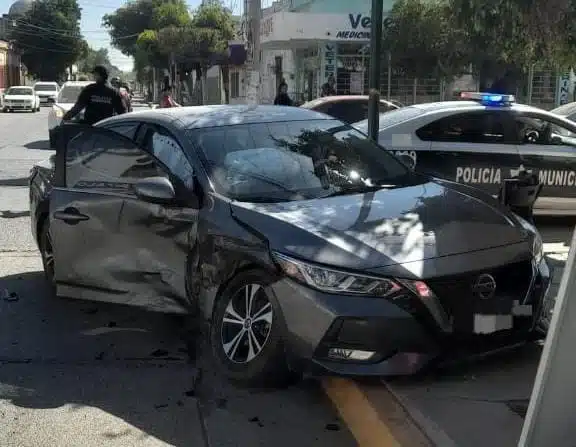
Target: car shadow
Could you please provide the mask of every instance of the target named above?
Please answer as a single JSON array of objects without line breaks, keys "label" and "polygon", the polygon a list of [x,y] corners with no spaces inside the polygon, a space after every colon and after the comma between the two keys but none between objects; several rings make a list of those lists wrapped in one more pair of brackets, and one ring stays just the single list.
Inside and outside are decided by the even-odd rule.
[{"label": "car shadow", "polygon": [[15,218],[27,217],[30,216],[30,211],[24,211],[16,212],[9,210],[0,210],[0,218],[10,219]]},{"label": "car shadow", "polygon": [[24,145],[27,149],[46,150],[51,150],[49,141],[47,140],[40,140],[32,142],[31,142]]},{"label": "car shadow", "polygon": [[154,437],[170,445],[179,446],[195,445],[199,435],[192,428],[194,415],[198,410],[194,391],[196,371],[178,329],[179,320],[167,315],[154,314],[123,306],[54,298],[48,295],[42,272],[30,272],[0,278],[0,384],[0,399],[18,407],[34,409],[48,409],[61,408],[68,418],[80,411],[91,411],[95,408],[123,421],[123,429],[117,432],[110,429],[111,424],[91,424],[84,428],[98,431],[91,435],[102,437],[102,445],[113,439],[125,437],[126,444],[133,444],[129,437]]}]

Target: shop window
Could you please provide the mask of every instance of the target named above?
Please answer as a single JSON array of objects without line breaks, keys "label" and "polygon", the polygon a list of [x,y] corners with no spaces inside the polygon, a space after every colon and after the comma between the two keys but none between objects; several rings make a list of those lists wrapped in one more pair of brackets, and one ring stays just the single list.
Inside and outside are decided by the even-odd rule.
[{"label": "shop window", "polygon": [[230,97],[233,98],[239,98],[240,96],[240,73],[236,71],[230,74]]}]

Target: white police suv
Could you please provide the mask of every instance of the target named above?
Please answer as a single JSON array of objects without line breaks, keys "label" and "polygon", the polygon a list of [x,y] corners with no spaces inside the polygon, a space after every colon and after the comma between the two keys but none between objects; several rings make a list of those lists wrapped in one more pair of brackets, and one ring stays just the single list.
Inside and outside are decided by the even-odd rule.
[{"label": "white police suv", "polygon": [[[535,205],[535,214],[556,215],[576,215],[576,123],[565,118],[538,108],[515,103],[515,96],[473,92],[463,92],[460,100],[420,104],[390,111],[380,116],[379,144],[393,151],[416,170],[483,189],[493,195],[497,194],[504,179],[514,176],[522,166],[538,175],[543,187],[541,194]],[[353,125],[367,133],[367,119]]]}]

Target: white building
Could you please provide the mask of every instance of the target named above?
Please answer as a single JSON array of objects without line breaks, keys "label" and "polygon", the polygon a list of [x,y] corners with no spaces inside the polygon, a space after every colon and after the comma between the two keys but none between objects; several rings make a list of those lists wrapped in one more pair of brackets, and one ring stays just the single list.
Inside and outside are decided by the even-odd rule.
[{"label": "white building", "polygon": [[[336,89],[339,94],[361,94],[366,91],[368,79],[368,50],[371,23],[370,18],[371,0],[361,0],[354,2],[342,0],[285,0],[272,3],[272,6],[263,10],[261,22],[261,35],[262,61],[261,72],[262,80],[261,91],[263,104],[273,102],[279,84],[283,79],[288,85],[290,96],[299,101],[305,101],[318,97],[321,86],[332,74],[336,81]],[[240,69],[231,83],[231,89],[237,92],[237,102],[241,102],[246,95],[244,71]],[[394,0],[384,0],[384,14],[391,9]]]}]

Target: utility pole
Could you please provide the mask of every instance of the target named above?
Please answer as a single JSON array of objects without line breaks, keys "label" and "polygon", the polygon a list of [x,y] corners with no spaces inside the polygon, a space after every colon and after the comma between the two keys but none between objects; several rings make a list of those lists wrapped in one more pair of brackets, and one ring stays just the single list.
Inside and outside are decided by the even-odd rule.
[{"label": "utility pole", "polygon": [[248,65],[249,69],[248,73],[247,94],[246,102],[249,104],[259,104],[261,100],[260,89],[261,50],[260,39],[261,5],[261,0],[247,0],[248,11],[247,20],[249,55]]},{"label": "utility pole", "polygon": [[383,20],[383,0],[372,0],[371,13],[371,38],[370,47],[371,51],[369,85],[369,99],[368,122],[368,133],[370,138],[375,141],[378,142],[379,120],[380,84],[381,51]]}]

